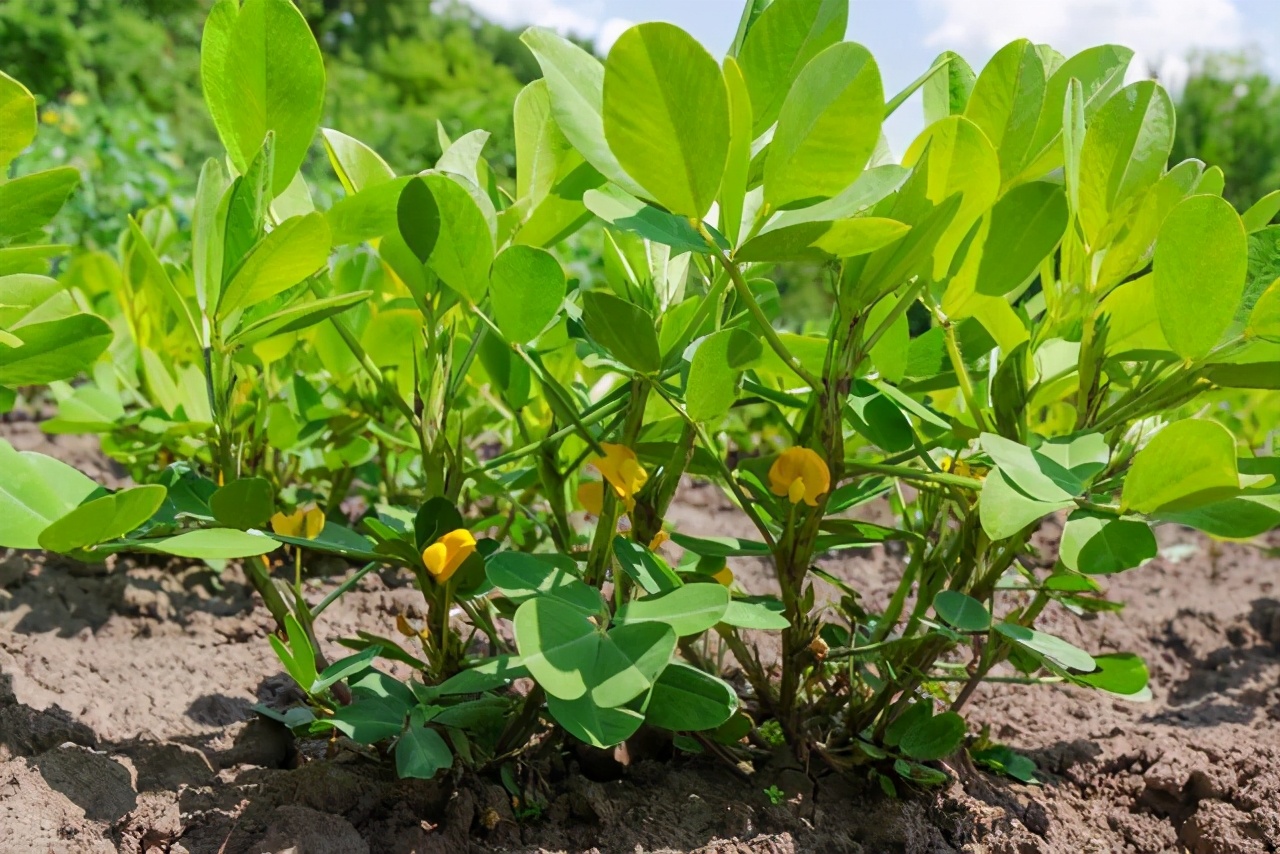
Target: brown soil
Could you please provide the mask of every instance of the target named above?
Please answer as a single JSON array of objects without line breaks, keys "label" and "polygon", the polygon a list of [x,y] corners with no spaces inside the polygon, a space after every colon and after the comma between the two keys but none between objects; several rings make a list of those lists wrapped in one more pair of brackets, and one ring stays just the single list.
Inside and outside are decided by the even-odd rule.
[{"label": "brown soil", "polygon": [[[1093,651],[1137,651],[1151,667],[1154,701],[1135,705],[1073,688],[986,685],[969,706],[971,722],[1038,762],[1044,786],[1025,786],[976,771],[945,788],[890,800],[871,788],[775,763],[747,778],[709,760],[640,761],[625,769],[566,755],[570,773],[550,782],[553,800],[540,817],[517,819],[503,788],[489,781],[465,780],[460,788],[396,779],[385,764],[346,751],[327,761],[320,745],[295,745],[286,732],[251,713],[253,703],[287,704],[294,692],[264,640],[270,622],[234,566],[218,578],[208,568],[121,560],[94,568],[33,554],[0,553],[0,852],[189,852],[193,854],[519,851],[894,852],[1179,852],[1231,854],[1280,850],[1280,563],[1248,545],[1214,544],[1184,530],[1166,529],[1160,559],[1109,581],[1112,598],[1130,603],[1126,612],[1079,619],[1062,612],[1046,615],[1048,628]],[[397,612],[418,610],[416,592],[397,577],[372,575],[325,616],[330,639],[364,628],[387,632]],[[118,477],[87,440],[64,436],[53,443],[30,424],[5,424],[0,434],[21,448],[40,448],[101,477]],[[876,549],[829,560],[825,567],[857,584],[871,603],[884,599],[897,574],[894,555]],[[743,533],[711,488],[689,490],[678,511],[681,528],[691,533]],[[736,568],[740,584],[757,591],[769,587],[762,567],[745,562]],[[787,792],[788,802],[773,806],[763,791],[774,784]]]}]

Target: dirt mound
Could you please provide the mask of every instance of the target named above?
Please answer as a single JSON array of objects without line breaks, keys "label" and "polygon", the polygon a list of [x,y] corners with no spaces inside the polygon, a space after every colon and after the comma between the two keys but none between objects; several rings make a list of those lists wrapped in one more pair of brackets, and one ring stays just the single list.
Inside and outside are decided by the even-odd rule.
[{"label": "dirt mound", "polygon": [[[219,576],[204,567],[119,560],[94,568],[32,554],[0,553],[0,852],[188,852],[196,854],[520,851],[889,852],[1184,852],[1230,854],[1280,851],[1280,563],[1249,546],[1213,544],[1186,531],[1162,530],[1162,556],[1147,566],[1107,580],[1112,598],[1131,604],[1124,615],[1048,613],[1047,628],[1092,651],[1137,651],[1151,667],[1153,701],[1138,705],[1067,687],[984,686],[969,707],[972,721],[1037,763],[1043,786],[1027,786],[962,767],[950,787],[890,801],[876,789],[776,763],[748,775],[706,759],[639,762],[625,769],[567,754],[552,763],[545,809],[517,817],[502,786],[470,779],[459,787],[395,779],[387,762],[345,751],[326,759],[324,744],[294,745],[287,732],[251,713],[253,703],[288,704],[294,691],[264,640],[270,622],[234,566]],[[421,607],[407,579],[373,574],[325,615],[330,639],[360,628],[389,632],[396,613]],[[879,549],[827,560],[825,567],[858,585],[872,602],[887,595],[897,574],[895,556]],[[733,533],[714,490],[697,489],[679,506],[680,527],[690,533]],[[736,566],[739,582],[751,590],[767,590],[768,578],[756,564]],[[764,792],[774,785],[788,797],[774,805]],[[22,434],[19,445],[39,447],[39,435]]]}]

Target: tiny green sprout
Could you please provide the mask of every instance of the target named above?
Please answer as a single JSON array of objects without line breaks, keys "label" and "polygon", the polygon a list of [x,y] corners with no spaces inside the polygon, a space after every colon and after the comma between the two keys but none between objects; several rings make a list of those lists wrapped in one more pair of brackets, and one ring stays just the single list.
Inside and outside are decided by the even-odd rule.
[{"label": "tiny green sprout", "polygon": [[763,792],[769,800],[771,804],[776,806],[784,803],[786,799],[786,793],[775,784],[763,790]]}]

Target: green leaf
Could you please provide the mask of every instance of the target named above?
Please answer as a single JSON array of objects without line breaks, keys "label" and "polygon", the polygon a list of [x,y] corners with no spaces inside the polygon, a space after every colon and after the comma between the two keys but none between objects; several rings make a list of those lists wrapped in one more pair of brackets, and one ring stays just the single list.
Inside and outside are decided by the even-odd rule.
[{"label": "green leaf", "polygon": [[879,71],[868,50],[854,43],[839,43],[824,50],[802,69],[780,112],[778,122],[764,167],[764,200],[775,210],[797,202],[810,202],[833,197],[851,185],[865,167],[878,142],[885,101]]},{"label": "green leaf", "polygon": [[310,686],[308,693],[314,695],[319,694],[338,682],[371,669],[373,660],[378,656],[380,650],[375,646],[370,646],[364,650],[334,662],[325,669]]},{"label": "green leaf", "polygon": [[998,467],[990,471],[984,480],[979,499],[979,517],[984,532],[994,540],[1004,539],[1017,534],[1035,522],[1057,511],[1074,506],[1074,502],[1068,499],[1049,501],[1036,499],[1018,488]]},{"label": "green leaf", "polygon": [[317,537],[310,539],[270,533],[269,536],[282,543],[296,546],[316,552],[337,555],[353,561],[374,561],[385,562],[388,555],[375,551],[375,544],[369,539],[345,526],[326,520],[321,532]]},{"label": "green leaf", "polygon": [[1031,148],[1045,98],[1046,71],[1036,46],[1026,39],[1019,39],[998,50],[976,79],[964,114],[981,128],[998,151],[1002,181],[1007,184],[1014,179],[1037,153]]},{"label": "green leaf", "polygon": [[90,367],[112,342],[112,328],[101,318],[87,314],[75,314],[61,319],[29,324],[6,331],[7,340],[0,340],[0,386],[38,385],[71,378]]},{"label": "green leaf", "polygon": [[453,765],[453,753],[437,731],[425,726],[411,726],[399,739],[396,744],[396,773],[403,780],[428,780]]},{"label": "green leaf", "polygon": [[622,364],[641,373],[652,374],[661,369],[661,354],[652,316],[639,306],[603,291],[587,291],[582,294],[583,307],[583,321],[590,336]]},{"label": "green leaf", "polygon": [[494,260],[490,274],[490,290],[492,297],[492,306],[498,326],[510,343],[525,344],[537,337],[558,315],[565,297],[567,284],[564,271],[557,260],[547,251],[533,247],[516,245],[504,249]]},{"label": "green leaf", "polygon": [[946,117],[964,113],[976,80],[973,70],[963,58],[951,51],[945,51],[934,60],[933,66],[946,60],[946,67],[933,75],[923,84],[922,94],[926,126]]},{"label": "green leaf", "polygon": [[395,173],[383,158],[361,141],[333,129],[321,128],[321,135],[330,163],[348,195],[353,195],[363,190],[389,181],[395,177]]},{"label": "green leaf", "polygon": [[325,722],[357,743],[370,745],[398,735],[404,728],[408,710],[403,702],[395,698],[362,698],[351,704],[340,708]]},{"label": "green leaf", "polygon": [[8,166],[14,158],[31,144],[35,137],[37,126],[37,114],[35,98],[23,84],[0,70],[0,174],[7,174]]},{"label": "green leaf", "polygon": [[77,470],[53,458],[32,452],[18,452],[6,441],[0,438],[0,470],[5,474],[0,480],[0,547],[31,549],[40,548],[39,539],[42,532],[56,520],[65,516],[91,497],[100,487]]},{"label": "green leaf", "polygon": [[125,418],[125,410],[117,394],[109,392],[92,385],[83,385],[75,388],[69,396],[60,397],[56,416],[40,424],[41,431],[48,434],[105,432],[115,427],[118,422]]},{"label": "green leaf", "polygon": [[626,603],[617,609],[614,621],[620,625],[631,625],[657,622],[668,625],[681,637],[699,634],[722,621],[730,601],[730,595],[727,588],[717,583],[693,583],[662,593],[649,595]]},{"label": "green leaf", "polygon": [[754,135],[758,135],[775,123],[796,78],[815,56],[844,38],[848,19],[848,0],[775,0],[768,3],[747,31],[737,58],[746,81],[754,117]]},{"label": "green leaf", "polygon": [[1019,490],[1035,500],[1047,502],[1061,502],[1070,500],[1084,491],[1084,483],[1072,471],[1048,456],[995,434],[985,433],[981,436],[982,447],[997,465],[1004,476]]},{"label": "green leaf", "polygon": [[272,197],[288,188],[304,159],[319,124],[324,102],[325,76],[323,58],[304,17],[289,0],[218,0],[206,21],[201,47],[201,78],[206,103],[220,138],[235,168],[243,174],[269,132],[276,136],[276,160],[272,184]]},{"label": "green leaf", "polygon": [[264,301],[298,284],[325,266],[329,255],[331,235],[324,215],[317,212],[287,219],[255,245],[231,279],[222,294],[218,310],[219,317],[225,317],[237,309],[245,308]]},{"label": "green leaf", "polygon": [[60,167],[31,174],[0,183],[0,243],[22,236],[42,228],[52,220],[80,181],[80,173],[74,167]]},{"label": "green leaf", "polygon": [[603,81],[602,122],[608,145],[625,171],[645,189],[649,196],[675,214],[700,219],[708,212],[718,191],[728,155],[729,137],[728,92],[718,64],[696,39],[674,25],[656,22],[637,25],[625,31],[610,48]]},{"label": "green leaf", "polygon": [[278,548],[280,543],[265,534],[247,532],[231,529],[220,528],[195,530],[164,539],[137,541],[139,546],[145,546],[146,550],[183,557],[206,560],[224,560],[251,557],[266,554]]},{"label": "green leaf", "polygon": [[1000,622],[995,625],[996,630],[1024,648],[1060,667],[1087,673],[1096,669],[1095,659],[1086,652],[1055,636],[1008,622]]},{"label": "green leaf", "polygon": [[1125,519],[1079,510],[1069,516],[1062,535],[1059,557],[1065,567],[1087,574],[1110,574],[1136,567],[1145,561],[1155,557],[1158,551],[1157,543],[1151,529],[1143,520]]},{"label": "green leaf", "polygon": [[906,756],[919,761],[933,761],[942,759],[954,753],[962,744],[966,731],[966,723],[958,713],[948,711],[918,721],[904,733],[898,747]]},{"label": "green leaf", "polygon": [[673,590],[684,585],[679,577],[663,559],[650,550],[632,540],[617,536],[613,541],[613,552],[624,572],[644,590],[652,594]]},{"label": "green leaf", "polygon": [[645,715],[629,708],[603,708],[595,704],[588,695],[571,700],[566,700],[552,696],[547,697],[547,708],[552,717],[572,735],[587,744],[600,748],[613,747],[631,737],[645,720]]},{"label": "green leaf", "polygon": [[1160,520],[1188,526],[1216,537],[1243,539],[1259,536],[1280,526],[1280,496],[1269,490],[1267,495],[1242,495],[1182,511],[1163,511],[1157,514]]},{"label": "green leaf", "polygon": [[1251,311],[1245,333],[1246,337],[1256,337],[1280,343],[1280,279],[1276,279],[1261,295]]},{"label": "green leaf", "polygon": [[950,590],[941,590],[934,596],[933,605],[935,611],[941,619],[956,629],[966,632],[986,632],[991,626],[991,614],[983,603],[961,592]]},{"label": "green leaf", "polygon": [[398,232],[398,205],[404,189],[413,179],[409,178],[397,178],[392,180],[377,183],[373,186],[337,201],[325,214],[335,247],[375,240]]},{"label": "green leaf", "polygon": [[306,329],[324,320],[348,310],[368,300],[373,291],[364,290],[317,299],[306,299],[251,323],[238,330],[227,339],[227,343],[248,347],[274,337]]},{"label": "green leaf", "polygon": [[1067,228],[1069,215],[1067,201],[1061,185],[1038,181],[1019,185],[1000,198],[992,208],[990,224],[983,246],[981,261],[977,271],[976,287],[977,293],[993,296],[1004,296],[1017,290],[1036,276],[1043,261],[1054,252]]},{"label": "green leaf", "polygon": [[1136,456],[1125,479],[1121,503],[1122,510],[1148,514],[1189,509],[1231,496],[1240,489],[1234,438],[1227,428],[1216,422],[1194,419],[1185,419],[1171,423],[1158,433]]},{"label": "green leaf", "polygon": [[1147,667],[1141,657],[1131,653],[1113,653],[1093,656],[1097,670],[1091,673],[1082,674],[1075,677],[1076,681],[1119,695],[1134,695],[1142,693],[1147,686],[1149,677]]},{"label": "green leaf", "polygon": [[1280,210],[1280,190],[1276,190],[1269,193],[1252,205],[1241,217],[1243,223],[1248,233],[1254,233],[1268,226]]},{"label": "green leaf", "polygon": [[603,188],[590,190],[583,194],[583,202],[588,209],[607,223],[645,238],[671,247],[678,252],[695,252],[707,255],[711,250],[706,240],[694,227],[688,218],[674,215],[646,203],[613,185],[607,185]]},{"label": "green leaf", "polygon": [[1156,306],[1162,332],[1175,353],[1189,360],[1198,360],[1207,355],[1230,327],[1243,294],[1248,263],[1248,244],[1244,225],[1230,204],[1220,197],[1200,195],[1185,199],[1168,214],[1160,230],[1153,261]]},{"label": "green leaf", "polygon": [[490,582],[517,605],[533,598],[553,598],[584,616],[602,617],[606,613],[604,603],[599,591],[583,582],[567,570],[537,556],[521,552],[503,551],[489,557],[486,562],[486,576]]},{"label": "green leaf", "polygon": [[219,210],[229,185],[224,169],[217,159],[211,158],[204,163],[198,181],[192,216],[192,271],[197,303],[203,314],[212,306],[216,306],[220,298],[225,248],[225,210]]},{"label": "green leaf", "polygon": [[681,662],[673,662],[662,673],[655,684],[649,699],[645,719],[650,725],[673,731],[704,731],[717,728],[733,717],[738,708],[738,699],[732,687],[721,679]]},{"label": "green leaf", "polygon": [[735,255],[735,260],[746,262],[762,261],[781,262],[811,261],[820,263],[834,259],[848,258],[873,252],[899,240],[911,229],[907,225],[892,219],[880,217],[856,217],[837,221],[822,221],[768,228],[744,244]]},{"label": "green leaf", "polygon": [[738,245],[741,230],[752,155],[751,149],[754,136],[752,128],[753,120],[750,94],[740,66],[731,55],[723,60],[723,73],[728,96],[730,123],[730,141],[718,198],[720,227],[731,245]]},{"label": "green leaf", "polygon": [[[422,261],[428,265],[444,283],[472,303],[479,303],[487,292],[490,268],[494,260],[494,238],[484,214],[466,189],[443,174],[430,174],[411,180],[402,193],[398,216],[401,235]],[[431,214],[431,207],[422,191],[425,187],[435,205],[435,220]],[[411,207],[406,207],[408,197],[417,200]],[[427,240],[434,230],[434,239]]]},{"label": "green leaf", "polygon": [[732,537],[696,537],[674,532],[671,536],[672,542],[693,553],[707,557],[767,556],[771,554],[768,545],[762,542]]},{"label": "green leaf", "polygon": [[214,518],[221,524],[231,528],[246,529],[265,526],[275,511],[275,497],[270,481],[260,477],[251,477],[232,481],[218,489],[210,498],[209,505]]},{"label": "green leaf", "polygon": [[550,31],[542,28],[530,28],[521,35],[521,40],[530,50],[541,67],[549,91],[552,115],[556,124],[568,140],[587,162],[607,178],[633,195],[645,195],[643,191],[621,166],[606,141],[603,117],[603,94],[605,70],[600,61],[583,49]]},{"label": "green leaf", "polygon": [[623,705],[649,689],[658,675],[667,665],[676,642],[676,633],[666,623],[650,622],[619,626],[606,634],[581,612],[558,600],[539,596],[526,602],[517,609],[514,620],[514,632],[519,651],[529,672],[550,696],[572,701],[587,695],[597,705],[612,708]]},{"label": "green leaf", "polygon": [[439,696],[480,693],[505,686],[516,679],[528,677],[528,671],[518,656],[508,654],[488,659],[456,674],[432,689]]},{"label": "green leaf", "polygon": [[735,599],[730,602],[722,619],[723,623],[740,628],[779,631],[790,627],[790,622],[783,614],[784,607],[782,602],[774,598],[761,596]]},{"label": "green leaf", "polygon": [[1121,210],[1124,203],[1154,184],[1163,172],[1173,144],[1174,114],[1172,103],[1164,90],[1152,81],[1142,81],[1127,86],[1107,101],[1089,123],[1080,154],[1079,218],[1087,243],[1092,244],[1099,239],[1112,217]]},{"label": "green leaf", "polygon": [[166,488],[157,484],[127,489],[89,501],[77,507],[45,528],[39,535],[40,547],[50,551],[64,553],[105,542],[122,536],[140,526],[154,515],[164,501]]},{"label": "green leaf", "polygon": [[763,349],[759,338],[740,327],[722,330],[706,337],[698,345],[691,360],[685,392],[686,413],[695,421],[714,421],[726,415],[736,399],[742,371],[761,354]]}]

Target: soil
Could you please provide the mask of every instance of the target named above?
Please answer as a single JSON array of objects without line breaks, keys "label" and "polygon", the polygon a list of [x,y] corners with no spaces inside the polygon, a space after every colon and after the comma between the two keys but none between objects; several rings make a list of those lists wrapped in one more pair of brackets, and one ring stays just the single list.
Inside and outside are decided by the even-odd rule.
[{"label": "soil", "polygon": [[[1050,852],[1183,852],[1225,854],[1280,852],[1280,562],[1252,545],[1211,542],[1185,529],[1165,528],[1160,558],[1106,582],[1111,598],[1130,603],[1123,615],[1105,613],[1081,619],[1061,611],[1046,613],[1045,627],[1090,650],[1140,653],[1151,670],[1152,701],[1138,705],[1070,687],[985,685],[969,704],[970,722],[1036,762],[1043,785],[1028,786],[960,767],[949,786],[890,799],[868,786],[776,762],[749,775],[706,758],[627,762],[567,753],[567,772],[549,785],[553,796],[541,815],[516,817],[503,787],[489,780],[466,779],[460,784],[396,780],[388,764],[346,750],[326,759],[323,745],[296,744],[285,730],[251,712],[254,703],[285,706],[297,695],[264,640],[271,623],[234,564],[218,575],[206,567],[123,558],[92,567],[34,553],[0,552],[0,852],[183,852],[206,854],[519,851],[677,852],[965,852],[975,854]],[[333,639],[361,628],[388,633],[397,613],[418,611],[420,600],[403,578],[372,574],[325,615],[324,630]],[[35,424],[0,424],[0,435],[22,449],[40,449],[107,480],[121,477],[86,438],[43,436]],[[893,553],[877,549],[828,558],[823,567],[857,585],[871,604],[886,599],[900,565]],[[712,488],[691,488],[681,498],[676,515],[680,529],[695,534],[747,533]],[[770,589],[763,566],[746,561],[734,567],[740,584],[754,592]],[[773,785],[788,796],[775,806],[764,792]],[[317,582],[317,594],[340,578],[333,574]],[[1042,535],[1050,547],[1057,529],[1050,522]]]}]

